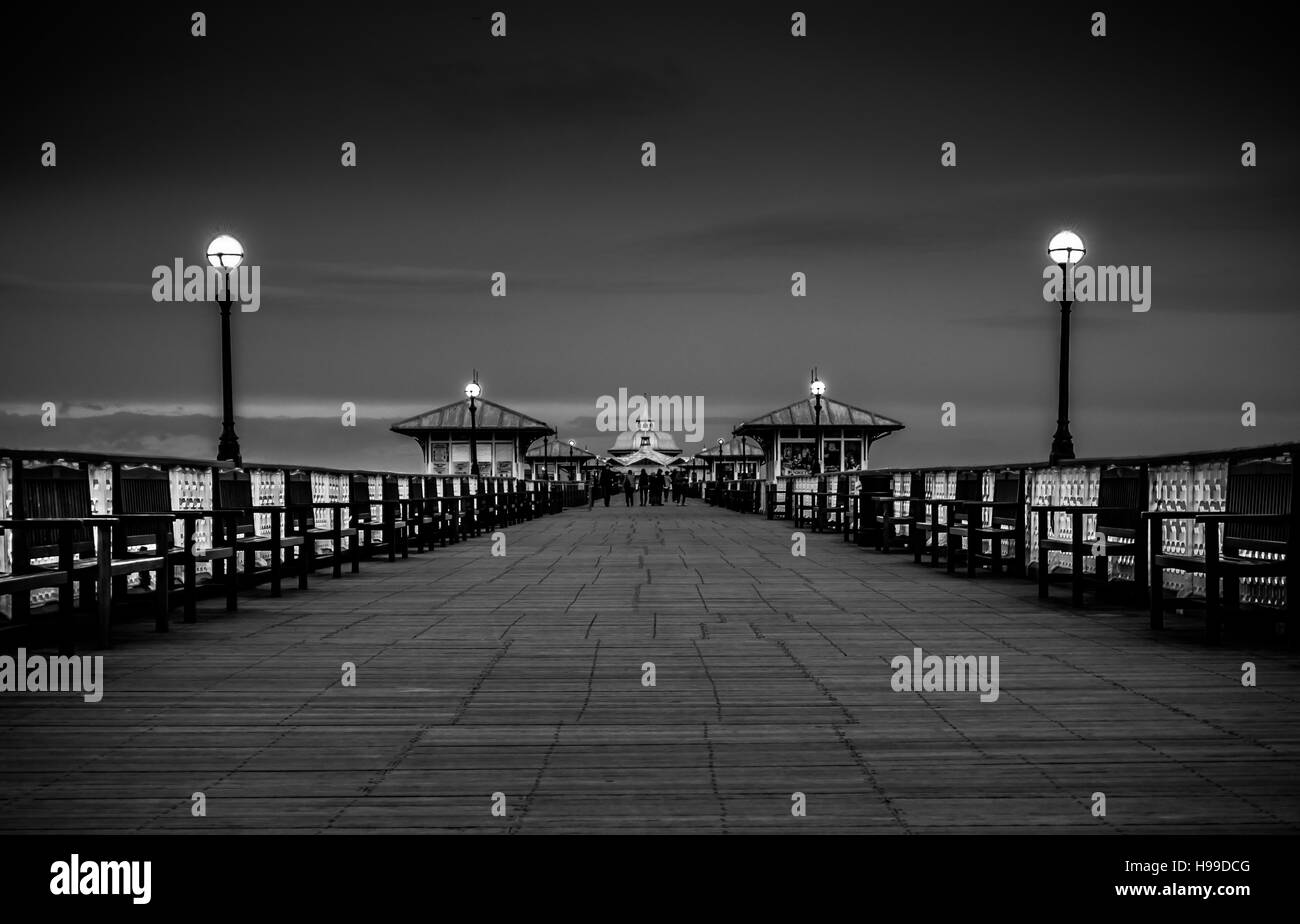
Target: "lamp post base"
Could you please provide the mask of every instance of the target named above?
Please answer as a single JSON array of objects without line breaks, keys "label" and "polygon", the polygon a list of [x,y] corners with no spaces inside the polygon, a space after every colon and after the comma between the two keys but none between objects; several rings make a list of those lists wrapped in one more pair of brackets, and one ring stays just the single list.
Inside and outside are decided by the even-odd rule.
[{"label": "lamp post base", "polygon": [[219,441],[218,451],[216,457],[217,461],[233,461],[237,467],[242,464],[241,452],[239,444],[238,437],[234,434],[233,429],[224,430]]},{"label": "lamp post base", "polygon": [[1067,461],[1075,459],[1075,454],[1072,437],[1068,430],[1063,427],[1058,429],[1053,439],[1052,446],[1049,458],[1049,463],[1054,465],[1062,461]]}]

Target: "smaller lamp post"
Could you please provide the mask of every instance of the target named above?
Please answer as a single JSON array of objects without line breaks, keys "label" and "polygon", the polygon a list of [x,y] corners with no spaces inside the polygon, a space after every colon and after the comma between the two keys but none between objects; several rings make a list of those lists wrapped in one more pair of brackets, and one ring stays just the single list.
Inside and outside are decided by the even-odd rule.
[{"label": "smaller lamp post", "polygon": [[810,391],[814,399],[816,444],[816,453],[814,461],[812,474],[820,476],[822,460],[822,438],[820,429],[821,401],[826,389],[825,383],[818,378],[815,367],[812,371],[812,378],[810,386]]},{"label": "smaller lamp post", "polygon": [[469,407],[471,418],[471,434],[470,439],[471,461],[471,475],[477,479],[480,473],[477,454],[476,433],[476,400],[482,392],[477,379],[477,370],[474,370],[472,382],[465,386],[465,393],[469,401]]},{"label": "smaller lamp post", "polygon": [[224,291],[219,303],[221,313],[222,335],[223,419],[217,455],[217,461],[233,461],[237,467],[242,465],[241,451],[235,430],[233,415],[233,391],[230,323],[232,300],[230,273],[243,262],[244,250],[239,241],[229,235],[220,235],[210,242],[206,254],[210,265],[225,270]]},{"label": "smaller lamp post", "polygon": [[1061,326],[1058,383],[1058,415],[1057,428],[1053,438],[1049,462],[1054,465],[1061,461],[1075,459],[1072,436],[1068,427],[1069,405],[1069,340],[1072,285],[1067,285],[1067,275],[1072,279],[1072,265],[1076,263],[1087,253],[1080,236],[1071,231],[1061,231],[1052,238],[1048,247],[1048,256],[1062,269],[1062,284],[1059,303],[1061,310]]}]

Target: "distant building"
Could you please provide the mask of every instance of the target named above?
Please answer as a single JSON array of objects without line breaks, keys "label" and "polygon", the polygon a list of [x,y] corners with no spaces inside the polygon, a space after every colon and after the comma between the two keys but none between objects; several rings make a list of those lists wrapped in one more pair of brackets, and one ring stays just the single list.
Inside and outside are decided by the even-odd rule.
[{"label": "distant building", "polygon": [[704,464],[710,480],[722,480],[766,478],[768,472],[764,450],[755,439],[745,436],[735,436],[720,445],[716,444],[697,453],[695,458]]},{"label": "distant building", "polygon": [[667,468],[680,466],[685,463],[681,458],[682,451],[668,432],[651,429],[650,421],[644,420],[639,427],[620,432],[608,452],[614,465],[626,468]]},{"label": "distant building", "polygon": [[567,481],[584,480],[590,472],[601,464],[599,457],[589,450],[577,446],[569,447],[567,440],[547,437],[536,441],[528,448],[525,459],[529,473],[526,477],[557,481]]},{"label": "distant building", "polygon": [[732,432],[738,436],[750,437],[761,447],[765,460],[768,482],[778,476],[818,474],[818,449],[820,445],[820,474],[828,474],[864,470],[868,467],[869,448],[875,441],[904,428],[904,424],[894,419],[822,396],[819,422],[814,398],[806,398],[742,424]]},{"label": "distant building", "polygon": [[471,471],[471,431],[476,445],[480,474],[484,476],[529,477],[525,454],[528,447],[538,439],[555,435],[555,430],[545,423],[485,399],[477,397],[475,419],[472,428],[468,399],[463,399],[391,425],[391,431],[416,439],[424,456],[426,475],[469,475]]}]

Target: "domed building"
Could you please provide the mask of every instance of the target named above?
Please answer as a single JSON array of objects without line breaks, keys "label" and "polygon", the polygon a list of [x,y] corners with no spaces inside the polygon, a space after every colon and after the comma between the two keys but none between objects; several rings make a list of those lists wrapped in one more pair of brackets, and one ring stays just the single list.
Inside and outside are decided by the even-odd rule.
[{"label": "domed building", "polygon": [[680,460],[682,450],[668,432],[651,429],[651,421],[643,420],[638,428],[620,432],[608,451],[614,464],[619,466],[666,467],[676,464],[683,464]]}]

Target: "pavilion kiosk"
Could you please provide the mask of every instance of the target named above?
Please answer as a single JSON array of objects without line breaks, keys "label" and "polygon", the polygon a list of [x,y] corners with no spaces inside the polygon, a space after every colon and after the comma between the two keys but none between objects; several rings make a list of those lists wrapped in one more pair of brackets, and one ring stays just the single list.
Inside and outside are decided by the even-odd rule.
[{"label": "pavilion kiosk", "polygon": [[583,472],[591,468],[592,464],[598,460],[596,454],[584,448],[569,445],[568,441],[549,437],[536,440],[526,451],[525,461],[534,478],[552,481],[574,481],[581,480]]},{"label": "pavilion kiosk", "polygon": [[695,456],[705,464],[709,481],[721,481],[755,479],[765,480],[769,471],[763,447],[755,440],[747,436],[734,436],[729,440],[702,450]]},{"label": "pavilion kiosk", "polygon": [[525,478],[531,475],[526,457],[527,448],[537,440],[555,435],[555,430],[545,423],[491,401],[476,398],[476,415],[472,421],[468,401],[461,400],[391,425],[391,431],[416,439],[424,456],[425,474],[469,476],[471,472],[471,437],[474,443],[481,476]]},{"label": "pavilion kiosk", "polygon": [[819,477],[867,470],[871,443],[905,427],[901,422],[874,412],[843,403],[819,394],[796,402],[742,424],[733,431],[736,436],[751,438],[761,449],[766,469],[765,490],[771,490],[779,477]]}]

